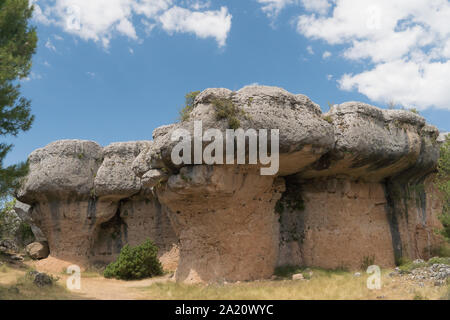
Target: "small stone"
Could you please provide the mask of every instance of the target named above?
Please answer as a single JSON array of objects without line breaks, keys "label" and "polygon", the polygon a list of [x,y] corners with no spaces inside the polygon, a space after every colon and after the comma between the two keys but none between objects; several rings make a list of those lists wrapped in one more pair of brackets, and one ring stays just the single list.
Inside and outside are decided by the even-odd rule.
[{"label": "small stone", "polygon": [[423,282],[419,282],[418,285],[418,286],[423,288],[425,285]]},{"label": "small stone", "polygon": [[354,277],[360,277],[361,275],[361,273],[360,272],[356,272],[355,274],[354,272]]},{"label": "small stone", "polygon": [[383,296],[377,296],[377,299],[385,299],[385,296],[381,295]]},{"label": "small stone", "polygon": [[413,261],[413,264],[417,265],[418,264],[423,264],[425,261],[421,259],[417,259]]},{"label": "small stone", "polygon": [[299,273],[298,274],[294,274],[292,277],[292,280],[304,280],[304,278],[303,274]]},{"label": "small stone", "polygon": [[53,283],[53,279],[48,275],[44,273],[40,273],[38,272],[35,276],[33,281],[38,287],[51,286]]},{"label": "small stone", "polygon": [[24,259],[22,256],[18,255],[12,255],[11,258],[12,260],[19,261],[23,261]]}]

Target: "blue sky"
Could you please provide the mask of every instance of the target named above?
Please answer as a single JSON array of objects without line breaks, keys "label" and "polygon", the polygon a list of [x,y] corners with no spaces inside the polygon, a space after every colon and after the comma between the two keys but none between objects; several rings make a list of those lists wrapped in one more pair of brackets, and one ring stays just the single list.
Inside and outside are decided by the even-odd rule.
[{"label": "blue sky", "polygon": [[[105,21],[100,23],[109,13],[102,14],[92,4],[85,7],[81,0],[37,0],[34,5],[40,6],[33,22],[37,27],[39,42],[31,75],[22,81],[22,94],[32,100],[32,109],[36,119],[31,130],[7,141],[16,145],[5,161],[6,165],[25,160],[31,151],[58,139],[82,139],[93,140],[103,145],[119,141],[150,140],[153,128],[176,121],[187,92],[212,87],[223,87],[235,90],[253,83],[278,86],[291,92],[305,94],[327,111],[328,104],[356,100],[383,107],[390,101],[416,107],[427,120],[443,131],[450,131],[450,97],[444,88],[450,88],[450,73],[443,73],[450,64],[446,44],[450,36],[447,25],[431,22],[424,35],[416,26],[426,24],[420,15],[424,8],[411,7],[408,3],[391,18],[398,23],[392,27],[391,21],[381,21],[382,27],[368,34],[352,34],[358,21],[350,20],[343,24],[341,15],[353,15],[345,1],[249,0],[209,1],[141,0],[90,0],[91,3],[104,2],[117,7]],[[77,29],[67,29],[65,14],[79,14],[81,26]],[[414,39],[402,45],[407,51],[389,50],[389,45],[395,47],[399,40],[395,36],[400,32],[409,32],[401,35],[401,39]],[[370,6],[370,0],[361,10],[375,16],[373,23],[377,24],[377,9]],[[447,13],[448,1],[436,1],[437,11]],[[429,88],[421,88],[427,77],[440,80]],[[399,23],[404,21],[404,14],[413,19],[401,31]],[[430,31],[434,37],[432,43],[421,41],[425,36],[430,38]],[[156,3],[160,6],[156,11],[148,7]],[[168,15],[176,12],[173,7],[180,9],[174,18]],[[418,66],[420,78],[416,79],[415,66]],[[75,10],[67,10],[67,5],[75,6]],[[438,22],[441,17],[427,17]],[[380,10],[389,10],[381,5]],[[142,7],[131,6],[137,3]]]}]

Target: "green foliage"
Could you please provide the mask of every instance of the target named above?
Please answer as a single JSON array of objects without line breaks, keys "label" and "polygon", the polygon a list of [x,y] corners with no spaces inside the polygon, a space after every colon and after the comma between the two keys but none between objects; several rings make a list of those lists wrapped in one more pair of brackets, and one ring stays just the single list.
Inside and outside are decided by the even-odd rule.
[{"label": "green foliage", "polygon": [[428,265],[439,264],[443,264],[450,265],[450,257],[434,257],[430,259],[429,258],[428,263],[427,261]]},{"label": "green foliage", "polygon": [[16,236],[19,241],[21,245],[25,246],[33,242],[35,238],[30,225],[29,224],[21,221],[16,232]]},{"label": "green foliage", "polygon": [[326,121],[331,124],[333,123],[333,120],[331,116],[330,115],[326,115],[326,116],[321,117]]},{"label": "green foliage", "polygon": [[449,244],[450,242],[450,137],[447,136],[446,141],[442,144],[440,152],[440,157],[438,161],[438,172],[436,182],[438,189],[442,193],[443,197],[443,211],[439,218],[443,226],[443,228],[440,232],[446,239]]},{"label": "green foliage", "polygon": [[121,250],[119,256],[115,262],[113,262],[107,266],[104,272],[104,276],[107,278],[114,278],[126,280],[141,279],[156,276],[163,274],[162,267],[157,257],[158,249],[149,239],[140,245],[135,247],[130,247],[129,245],[125,245]]},{"label": "green foliage", "polygon": [[5,238],[10,238],[10,239],[14,238],[15,233],[18,227],[19,227],[20,221],[13,211],[15,204],[16,200],[14,198],[12,201],[4,202],[3,207],[0,211],[0,239]]},{"label": "green foliage", "polygon": [[[34,119],[31,114],[30,105],[30,101],[20,96],[20,84],[17,80],[23,79],[29,75],[32,55],[35,53],[37,38],[35,28],[28,25],[29,20],[32,16],[33,6],[29,7],[29,0],[0,0],[0,135],[4,136],[7,135],[17,136],[20,131],[25,131],[29,130]],[[27,174],[27,167],[26,163],[21,163],[3,168],[3,160],[12,147],[12,144],[0,143],[0,197],[4,197],[20,185],[20,178]]]},{"label": "green foliage", "polygon": [[179,118],[182,122],[188,120],[191,112],[194,108],[194,101],[197,96],[200,92],[201,91],[192,91],[194,92],[190,92],[185,95],[185,107],[181,110],[180,111],[180,116]]},{"label": "green foliage", "polygon": [[241,126],[240,121],[237,116],[242,116],[247,117],[244,111],[235,106],[231,100],[223,98],[217,98],[211,101],[216,113],[216,119],[218,120],[227,119],[229,128],[236,130]]},{"label": "green foliage", "polygon": [[415,108],[411,108],[407,110],[411,112],[413,113],[418,114],[419,114],[419,111]]}]

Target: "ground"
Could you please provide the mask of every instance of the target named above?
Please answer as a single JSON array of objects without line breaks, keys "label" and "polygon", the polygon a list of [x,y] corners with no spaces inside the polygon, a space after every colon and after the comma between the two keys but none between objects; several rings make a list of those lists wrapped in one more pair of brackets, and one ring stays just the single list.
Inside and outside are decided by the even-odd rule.
[{"label": "ground", "polygon": [[[311,269],[312,275],[310,280],[290,280],[290,272],[280,274],[277,279],[237,283],[229,283],[209,285],[187,285],[175,283],[170,274],[155,278],[136,281],[123,281],[103,278],[97,271],[82,272],[81,290],[70,291],[64,287],[68,276],[61,270],[57,272],[53,263],[51,272],[33,261],[13,262],[3,260],[0,270],[0,299],[98,299],[102,300],[115,299],[248,299],[379,299],[441,299],[449,294],[449,286],[436,287],[431,283],[426,283],[422,288],[418,283],[398,277],[388,276],[393,270],[382,270],[382,288],[378,290],[369,290],[365,284],[369,275],[362,272],[360,277],[355,276],[354,272]],[[26,273],[37,265],[41,266],[36,270],[48,272],[57,280],[55,286],[42,290],[26,279]]]}]

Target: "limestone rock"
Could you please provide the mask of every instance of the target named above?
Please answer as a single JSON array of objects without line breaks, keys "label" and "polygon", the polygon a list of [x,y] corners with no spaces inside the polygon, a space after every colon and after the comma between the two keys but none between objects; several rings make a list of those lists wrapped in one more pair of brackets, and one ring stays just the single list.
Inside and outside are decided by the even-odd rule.
[{"label": "limestone rock", "polygon": [[69,198],[89,198],[93,192],[95,175],[102,161],[103,154],[101,146],[96,143],[91,141],[75,140],[60,140],[52,143],[43,148],[33,151],[29,157],[30,172],[22,188],[18,191],[17,198],[23,202],[30,204],[52,198],[56,199]]},{"label": "limestone rock", "polygon": [[42,259],[47,258],[49,254],[49,250],[48,245],[46,242],[34,242],[26,246],[26,251],[29,256],[33,259],[37,260],[38,259]]},{"label": "limestone rock", "polygon": [[[17,195],[18,199],[31,206],[27,214],[48,240],[51,257],[80,265],[105,264],[113,260],[125,244],[137,245],[149,238],[160,248],[159,256],[166,270],[176,271],[175,280],[185,282],[229,282],[270,278],[276,266],[288,264],[329,268],[346,267],[357,270],[369,257],[382,267],[392,267],[397,259],[405,256],[411,259],[428,257],[439,241],[433,230],[442,227],[436,215],[442,211],[442,200],[432,182],[443,136],[421,116],[405,110],[384,110],[359,102],[350,102],[335,106],[323,115],[319,106],[303,95],[290,93],[280,88],[261,86],[249,86],[235,92],[222,88],[206,89],[195,98],[193,110],[186,121],[160,127],[153,131],[153,141],[114,143],[104,148],[92,141],[70,140],[57,141],[33,152],[29,157],[30,171]],[[262,176],[259,171],[262,165],[214,164],[178,164],[171,159],[171,152],[178,141],[172,141],[172,134],[180,129],[193,135],[195,121],[202,121],[203,131],[216,128],[223,134],[228,128],[238,126],[245,130],[279,129],[279,171],[276,175]],[[210,143],[204,141],[202,149]]]},{"label": "limestone rock", "polygon": [[292,275],[292,280],[304,280],[304,278],[303,274],[300,273]]},{"label": "limestone rock", "polygon": [[29,205],[16,200],[15,207],[14,205],[14,210],[21,220],[29,224],[32,230],[36,242],[43,242],[47,241],[47,240],[41,229],[34,223],[32,216],[32,207]]},{"label": "limestone rock", "polygon": [[335,146],[332,151],[324,155],[308,169],[298,174],[304,178],[312,178],[332,176],[344,176],[354,179],[362,179],[366,181],[379,181],[415,166],[420,163],[418,170],[424,170],[433,171],[440,151],[437,142],[438,130],[434,127],[425,125],[425,119],[413,112],[402,110],[383,110],[360,102],[348,102],[340,105],[334,106],[326,116],[330,118],[334,126]]},{"label": "limestone rock", "polygon": [[[280,174],[285,175],[294,173],[314,162],[323,154],[330,150],[334,143],[334,127],[322,118],[320,107],[303,95],[294,95],[280,88],[260,86],[248,86],[236,92],[221,88],[205,90],[196,97],[195,106],[188,121],[156,129],[154,135],[154,144],[146,151],[147,155],[141,155],[139,159],[146,158],[147,170],[151,168],[160,168],[164,165],[169,168],[180,168],[173,164],[170,157],[172,149],[177,142],[171,140],[172,133],[178,129],[188,130],[193,137],[194,121],[202,121],[203,131],[212,128],[221,130],[225,137],[225,130],[229,127],[227,119],[218,120],[213,101],[220,99],[231,101],[238,112],[240,127],[245,130],[250,129],[279,129],[280,167]],[[138,175],[144,175],[142,161],[134,163],[134,168],[140,168]]]}]

